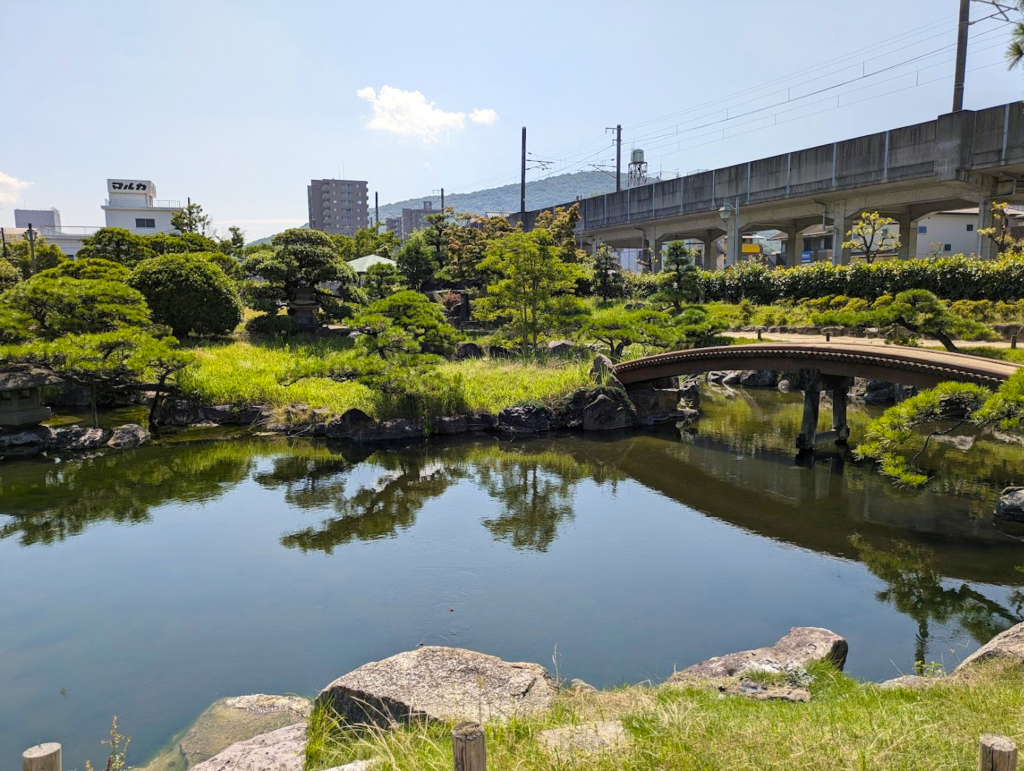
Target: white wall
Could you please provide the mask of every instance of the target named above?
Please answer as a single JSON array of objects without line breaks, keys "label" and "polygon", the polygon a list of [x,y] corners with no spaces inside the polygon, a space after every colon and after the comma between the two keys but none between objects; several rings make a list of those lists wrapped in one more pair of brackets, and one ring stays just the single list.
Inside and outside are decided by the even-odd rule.
[{"label": "white wall", "polygon": [[[171,221],[171,216],[177,209],[140,208],[136,209],[120,208],[105,208],[106,227],[114,227],[123,228],[140,235],[150,235],[158,233],[167,233],[172,232]],[[136,218],[146,218],[155,220],[155,228],[136,228]]]},{"label": "white wall", "polygon": [[[917,257],[926,257],[933,254],[977,254],[979,245],[979,238],[976,230],[978,219],[978,214],[960,214],[938,213],[923,218],[915,223],[915,227],[927,227],[927,233],[917,232]],[[945,245],[950,245],[950,249],[945,249]],[[967,231],[969,225],[972,231]]]}]

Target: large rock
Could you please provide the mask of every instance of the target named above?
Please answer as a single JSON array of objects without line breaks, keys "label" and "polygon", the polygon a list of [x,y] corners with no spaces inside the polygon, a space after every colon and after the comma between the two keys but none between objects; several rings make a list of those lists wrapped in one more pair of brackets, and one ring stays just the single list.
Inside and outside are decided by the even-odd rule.
[{"label": "large rock", "polygon": [[679,389],[680,400],[686,402],[691,408],[699,408],[701,399],[700,386],[700,381],[695,378],[691,378],[682,382]]},{"label": "large rock", "polygon": [[779,381],[779,373],[774,371],[740,370],[730,371],[712,371],[707,373],[707,379],[709,383],[719,384],[727,386],[739,386],[751,388],[775,388]]},{"label": "large rock", "polygon": [[545,432],[550,429],[551,421],[551,415],[547,408],[529,405],[505,408],[499,412],[497,426],[499,431],[512,434],[528,434]]},{"label": "large rock", "polygon": [[583,409],[582,427],[586,431],[595,431],[618,430],[631,427],[634,421],[633,416],[627,404],[620,400],[613,399],[607,394],[601,393]]},{"label": "large rock", "polygon": [[353,438],[358,442],[367,443],[410,440],[424,437],[425,433],[422,425],[418,421],[402,418],[383,421],[357,431]]},{"label": "large rock", "polygon": [[785,674],[797,667],[804,667],[815,662],[828,660],[841,670],[845,663],[848,651],[848,645],[845,639],[826,629],[809,627],[793,627],[790,632],[771,647],[749,650],[712,658],[676,673],[670,678],[668,682],[686,682],[694,680],[728,678],[739,676],[751,672],[767,672]]},{"label": "large rock", "polygon": [[384,660],[367,664],[339,678],[323,689],[317,698],[317,703],[329,705],[345,721],[351,724],[374,724],[387,726],[396,722],[423,719],[449,722],[505,720],[547,711],[557,691],[557,685],[546,669],[534,663],[510,663],[495,657],[464,649],[436,646],[424,646],[412,651],[401,653]]},{"label": "large rock", "polygon": [[199,408],[199,418],[204,422],[214,423],[220,425],[226,424],[231,425],[249,425],[269,416],[269,409],[255,406],[237,406],[227,404],[223,405],[204,406]]},{"label": "large rock", "polygon": [[115,449],[132,449],[140,446],[150,439],[150,432],[136,424],[125,424],[115,428],[112,435],[106,443],[108,447]]},{"label": "large rock", "polygon": [[210,706],[183,735],[145,767],[143,771],[179,771],[185,765],[191,768],[212,758],[238,742],[246,742],[260,735],[305,721],[310,711],[311,701],[302,697],[257,694],[220,699]]},{"label": "large rock", "polygon": [[202,408],[189,400],[179,399],[167,399],[162,402],[156,418],[156,424],[164,426],[189,426],[203,421]]},{"label": "large rock", "polygon": [[546,349],[549,355],[558,356],[568,356],[573,354],[575,347],[572,341],[563,339],[549,341],[546,345]]},{"label": "large rock", "polygon": [[1024,487],[1011,487],[1005,489],[997,503],[995,509],[995,516],[1000,519],[1015,521],[1020,522],[1024,522]]},{"label": "large rock", "polygon": [[455,415],[453,416],[442,416],[432,419],[430,427],[432,433],[440,435],[454,435],[467,433],[469,430],[469,418],[465,415]]},{"label": "large rock", "polygon": [[621,387],[621,383],[614,374],[614,364],[610,358],[604,354],[598,354],[593,361],[590,373],[591,380],[599,385],[617,386]]},{"label": "large rock", "polygon": [[[684,391],[683,389],[650,389],[632,390],[627,393],[634,407],[638,421],[644,425],[653,425],[659,423],[678,421],[683,417],[689,407],[686,403],[680,404]],[[693,393],[689,386],[685,393]]]},{"label": "large rock", "polygon": [[630,743],[630,737],[619,720],[598,722],[545,730],[538,733],[537,737],[541,745],[557,756],[562,757],[583,754],[590,754],[618,749]]},{"label": "large rock", "polygon": [[30,427],[32,428],[0,431],[0,454],[13,455],[30,455],[42,452],[53,439],[54,433],[50,428],[43,426]]},{"label": "large rock", "polygon": [[104,446],[111,436],[110,432],[97,428],[86,428],[76,425],[64,428],[56,429],[51,443],[54,448],[73,452],[93,450]]},{"label": "large rock", "polygon": [[954,671],[954,675],[961,674],[980,665],[998,661],[1019,665],[1024,665],[1024,623],[1020,623],[1003,632],[995,637],[964,660]]},{"label": "large rock", "polygon": [[462,342],[457,346],[454,356],[455,360],[459,361],[463,360],[483,358],[483,350],[477,343],[471,342]]},{"label": "large rock", "polygon": [[193,767],[190,771],[302,771],[305,765],[306,725],[302,722],[259,735],[251,739],[233,744],[212,758]]},{"label": "large rock", "polygon": [[325,432],[326,437],[330,439],[352,439],[361,431],[373,426],[375,422],[370,416],[360,409],[353,408],[348,410],[335,420],[329,422],[326,427]]}]

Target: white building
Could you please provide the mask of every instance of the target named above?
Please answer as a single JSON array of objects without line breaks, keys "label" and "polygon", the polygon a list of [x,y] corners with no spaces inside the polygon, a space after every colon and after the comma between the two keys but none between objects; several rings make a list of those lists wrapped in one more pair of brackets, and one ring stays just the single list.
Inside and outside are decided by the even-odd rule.
[{"label": "white building", "polygon": [[107,179],[108,196],[103,205],[107,227],[123,228],[140,235],[147,235],[172,232],[171,218],[174,213],[183,211],[179,200],[157,200],[155,186],[150,180]]}]

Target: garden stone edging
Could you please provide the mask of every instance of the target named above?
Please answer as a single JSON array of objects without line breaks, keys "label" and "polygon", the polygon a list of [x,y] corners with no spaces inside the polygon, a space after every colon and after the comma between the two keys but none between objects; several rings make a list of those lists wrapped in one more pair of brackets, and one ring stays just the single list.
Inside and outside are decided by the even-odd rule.
[{"label": "garden stone edging", "polygon": [[0,455],[8,455],[21,457],[41,454],[45,452],[89,452],[102,449],[110,449],[119,450],[139,447],[150,439],[149,431],[136,424],[125,424],[110,430],[74,425],[55,429],[45,426],[37,426],[21,430],[0,432]]}]

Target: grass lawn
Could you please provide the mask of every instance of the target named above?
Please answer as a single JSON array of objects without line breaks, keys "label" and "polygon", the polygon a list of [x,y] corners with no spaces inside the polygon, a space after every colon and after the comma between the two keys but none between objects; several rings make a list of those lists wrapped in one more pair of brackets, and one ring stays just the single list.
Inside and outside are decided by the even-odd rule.
[{"label": "grass lawn", "polygon": [[[988,669],[967,681],[949,680],[921,690],[887,689],[853,680],[822,664],[811,668],[813,700],[807,703],[757,702],[738,697],[722,697],[710,690],[637,686],[606,692],[563,692],[549,716],[486,727],[488,767],[506,771],[514,769],[706,769],[793,770],[852,769],[978,769],[978,741],[981,733],[1005,734],[1019,743],[1024,739],[1024,675],[1020,669]],[[417,726],[367,733],[339,731],[321,714],[311,719],[307,769],[324,769],[356,759],[377,758],[376,768],[409,771],[451,771],[451,726]],[[547,753],[536,737],[540,730],[600,720],[621,720],[630,740],[626,747],[596,755]]]},{"label": "grass lawn", "polygon": [[[324,408],[338,415],[351,408],[359,408],[379,418],[379,403],[370,389],[356,383],[337,382],[321,377],[304,378],[288,384],[291,373],[320,361],[344,358],[348,354],[336,344],[324,341],[303,343],[255,345],[246,341],[199,344],[192,349],[198,364],[182,374],[179,383],[184,396],[194,398],[206,404],[265,405],[282,408],[294,404],[304,404],[314,409]],[[589,384],[589,363],[575,361],[542,363],[471,361],[445,363],[439,366],[440,372],[449,376],[454,388],[461,389],[461,399],[451,398],[452,402],[468,403],[470,409],[495,413],[505,407],[528,403],[549,405],[580,387]]]}]

